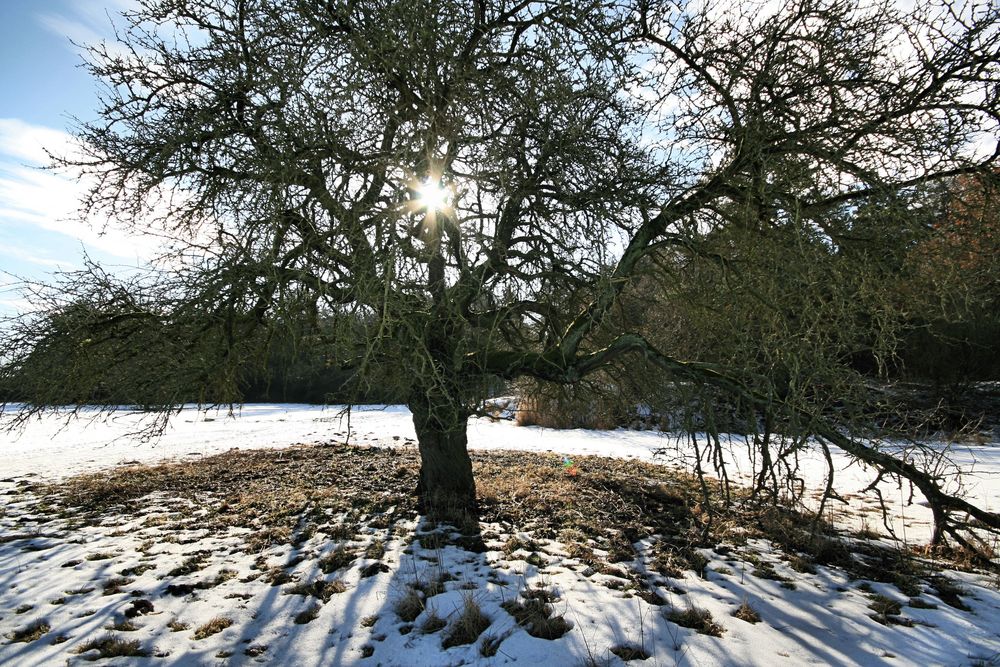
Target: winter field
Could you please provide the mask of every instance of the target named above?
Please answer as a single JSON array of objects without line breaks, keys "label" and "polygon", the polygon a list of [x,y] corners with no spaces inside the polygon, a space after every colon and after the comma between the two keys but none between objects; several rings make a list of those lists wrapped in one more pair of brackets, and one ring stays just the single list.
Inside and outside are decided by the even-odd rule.
[{"label": "winter field", "polygon": [[[29,421],[20,431],[2,433],[0,467],[0,665],[88,664],[219,665],[757,665],[1000,665],[1000,577],[945,569],[914,556],[885,559],[928,540],[931,517],[920,496],[886,481],[880,486],[896,541],[890,540],[875,495],[863,492],[876,475],[837,455],[837,484],[848,504],[835,503],[826,518],[853,535],[847,554],[803,554],[781,541],[775,525],[719,527],[727,537],[710,546],[684,547],[686,535],[663,535],[693,512],[698,498],[695,482],[674,469],[694,469],[691,442],[651,431],[559,431],[482,418],[470,421],[469,438],[484,506],[480,540],[425,525],[409,503],[417,461],[410,413],[399,406],[342,410],[300,405],[247,405],[237,414],[188,408],[175,415],[161,438],[138,438],[142,417],[123,410],[108,416],[82,410],[72,422],[52,415]],[[1000,443],[939,443],[918,456],[949,459],[963,474],[965,496],[989,510],[1000,508]],[[727,465],[733,479],[754,474],[754,466],[738,439],[732,439]],[[805,455],[800,462],[805,487],[818,491],[824,481],[823,460]]]}]

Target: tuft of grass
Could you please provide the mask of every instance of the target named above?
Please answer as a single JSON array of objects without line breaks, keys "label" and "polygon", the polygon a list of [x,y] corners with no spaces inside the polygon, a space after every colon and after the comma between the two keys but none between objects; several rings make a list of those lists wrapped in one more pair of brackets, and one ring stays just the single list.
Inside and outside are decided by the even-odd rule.
[{"label": "tuft of grass", "polygon": [[308,608],[298,613],[293,619],[294,623],[300,625],[309,623],[313,620],[318,617],[320,610],[320,605],[314,604]]},{"label": "tuft of grass", "polygon": [[929,582],[933,587],[938,598],[946,604],[962,611],[971,611],[971,608],[962,601],[960,595],[968,595],[968,591],[957,584],[951,579],[944,575],[936,575],[928,578]]},{"label": "tuft of grass", "polygon": [[12,643],[29,643],[37,640],[50,631],[51,627],[47,620],[38,620],[19,630],[16,630],[8,635],[9,638]]},{"label": "tuft of grass", "polygon": [[883,616],[896,615],[900,615],[902,606],[898,601],[880,594],[873,594],[871,597],[871,603],[867,606],[878,614]]},{"label": "tuft of grass", "polygon": [[201,640],[216,634],[233,625],[234,623],[231,619],[223,616],[217,616],[196,629],[192,637],[196,640]]},{"label": "tuft of grass", "polygon": [[680,610],[674,609],[667,614],[667,619],[672,622],[680,626],[693,629],[700,634],[717,637],[721,637],[725,629],[715,621],[709,611],[692,605],[684,610]]},{"label": "tuft of grass", "polygon": [[155,566],[151,564],[145,563],[146,564],[141,564],[131,567],[124,568],[118,572],[122,577],[129,577],[140,576],[147,571],[155,569]]},{"label": "tuft of grass", "polygon": [[280,586],[295,580],[296,576],[279,566],[275,566],[266,571],[263,576],[264,581],[268,582],[273,586]]},{"label": "tuft of grass", "polygon": [[385,547],[383,541],[377,540],[367,546],[364,552],[364,557],[375,560],[381,560],[385,554]]},{"label": "tuft of grass", "polygon": [[167,624],[167,626],[171,632],[177,632],[184,631],[190,628],[190,624],[174,619]]},{"label": "tuft of grass", "polygon": [[924,609],[937,609],[938,605],[918,597],[908,599],[907,605],[913,608]]},{"label": "tuft of grass", "polygon": [[626,662],[634,660],[645,660],[651,657],[651,654],[642,647],[629,643],[623,643],[610,648],[610,652],[619,657],[621,660]]},{"label": "tuft of grass", "polygon": [[346,589],[346,585],[339,579],[329,581],[321,578],[309,583],[300,583],[284,590],[284,594],[294,595],[311,596],[320,600],[324,603],[328,602],[335,594],[343,593]]},{"label": "tuft of grass", "polygon": [[418,631],[422,634],[431,634],[444,628],[447,624],[445,620],[437,614],[436,610],[432,608],[428,610],[424,620],[419,626]]},{"label": "tuft of grass", "polygon": [[378,574],[389,572],[390,570],[389,566],[381,562],[375,562],[363,567],[360,574],[361,578],[369,578]]},{"label": "tuft of grass", "polygon": [[531,552],[537,551],[538,547],[537,543],[533,540],[519,537],[515,535],[509,538],[502,547],[502,551],[507,557],[511,557],[515,552],[521,550]]},{"label": "tuft of grass", "polygon": [[412,588],[408,588],[406,593],[396,600],[394,604],[394,610],[398,617],[403,621],[409,623],[413,622],[420,614],[424,608],[424,603],[418,592]]},{"label": "tuft of grass", "polygon": [[90,561],[95,561],[106,560],[114,558],[117,554],[114,552],[107,551],[109,552],[96,552],[85,556],[85,560]]},{"label": "tuft of grass", "polygon": [[484,636],[480,644],[479,652],[482,657],[492,657],[496,655],[499,649],[499,647],[505,638],[500,636]]},{"label": "tuft of grass", "polygon": [[138,631],[140,628],[129,619],[121,619],[109,625],[106,629],[111,630],[129,632]]},{"label": "tuft of grass", "polygon": [[817,570],[814,562],[811,557],[798,555],[794,555],[789,558],[788,562],[790,567],[797,572],[807,574],[816,574]]},{"label": "tuft of grass", "polygon": [[362,627],[373,627],[377,623],[379,616],[377,615],[371,615],[362,619],[361,624]]},{"label": "tuft of grass", "polygon": [[70,652],[80,654],[96,649],[100,654],[99,659],[118,657],[149,657],[149,652],[141,648],[139,640],[127,640],[108,635],[99,639],[91,639],[75,648]]},{"label": "tuft of grass", "polygon": [[733,616],[748,623],[755,624],[761,621],[761,618],[759,614],[749,602],[749,600],[745,599],[733,614]]},{"label": "tuft of grass", "polygon": [[324,574],[328,574],[344,568],[350,565],[357,558],[357,554],[354,550],[344,547],[339,547],[326,556],[319,559],[318,564],[321,570]]},{"label": "tuft of grass", "polygon": [[500,606],[514,617],[515,621],[531,635],[538,638],[552,640],[562,637],[573,627],[562,615],[553,615],[553,607],[549,603],[555,599],[555,595],[543,588],[523,592],[524,601],[512,600],[504,603]]},{"label": "tuft of grass", "polygon": [[117,576],[105,580],[102,585],[102,595],[108,596],[109,595],[119,594],[124,592],[123,588],[134,581],[132,578]]},{"label": "tuft of grass", "polygon": [[216,587],[237,577],[238,573],[236,570],[228,568],[222,568],[215,577],[208,581],[199,583],[198,588],[204,589]]},{"label": "tuft of grass", "polygon": [[446,649],[455,646],[471,644],[490,626],[491,620],[482,611],[479,605],[471,594],[464,596],[461,612],[448,629],[442,643],[442,647]]}]

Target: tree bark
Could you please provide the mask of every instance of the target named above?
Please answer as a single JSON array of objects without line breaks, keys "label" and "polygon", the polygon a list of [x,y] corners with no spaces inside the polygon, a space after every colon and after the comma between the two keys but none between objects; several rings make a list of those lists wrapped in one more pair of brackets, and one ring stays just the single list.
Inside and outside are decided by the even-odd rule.
[{"label": "tree bark", "polygon": [[419,497],[421,510],[432,519],[452,522],[461,521],[477,515],[476,492],[471,463],[467,448],[467,424],[469,413],[463,406],[434,395],[418,390],[409,400],[421,458],[421,466],[417,491]]}]

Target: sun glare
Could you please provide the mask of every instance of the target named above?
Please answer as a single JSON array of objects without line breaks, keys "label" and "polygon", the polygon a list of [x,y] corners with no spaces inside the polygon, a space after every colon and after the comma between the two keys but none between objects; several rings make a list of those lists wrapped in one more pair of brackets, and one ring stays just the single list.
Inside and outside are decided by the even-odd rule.
[{"label": "sun glare", "polygon": [[449,190],[440,186],[438,182],[427,178],[417,189],[420,204],[428,211],[432,212],[442,210],[447,207],[447,199],[449,194]]}]

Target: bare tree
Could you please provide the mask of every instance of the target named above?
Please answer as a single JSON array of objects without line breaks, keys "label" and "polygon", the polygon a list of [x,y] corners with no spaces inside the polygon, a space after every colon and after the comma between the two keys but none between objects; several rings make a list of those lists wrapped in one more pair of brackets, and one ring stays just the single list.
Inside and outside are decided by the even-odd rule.
[{"label": "bare tree", "polygon": [[[941,513],[966,512],[997,529],[1000,518],[942,492],[935,478],[852,437],[805,404],[747,381],[744,370],[673,358],[627,327],[614,308],[657,253],[675,252],[701,262],[721,261],[709,242],[723,230],[741,230],[744,247],[770,243],[776,229],[786,238],[820,238],[831,250],[851,241],[850,211],[935,180],[981,171],[996,161],[997,152],[969,148],[998,127],[998,9],[995,3],[940,3],[905,14],[890,1],[796,0],[771,10],[754,2],[496,0],[142,0],[113,44],[89,47],[89,68],[103,84],[101,119],[78,127],[86,157],[63,162],[95,181],[82,212],[130,220],[152,215],[181,246],[160,281],[105,303],[121,344],[125,321],[175,327],[170,345],[198,352],[176,363],[177,376],[236,379],[232,363],[267,341],[267,324],[279,317],[337,317],[364,323],[342,339],[341,359],[362,375],[387,364],[408,394],[422,458],[420,489],[430,508],[473,507],[475,490],[466,437],[466,422],[491,379],[527,377],[569,384],[629,355],[642,357],[672,380],[711,385],[772,413],[804,415],[813,435],[915,483]],[[8,347],[20,359],[42,335],[35,320]]]}]

